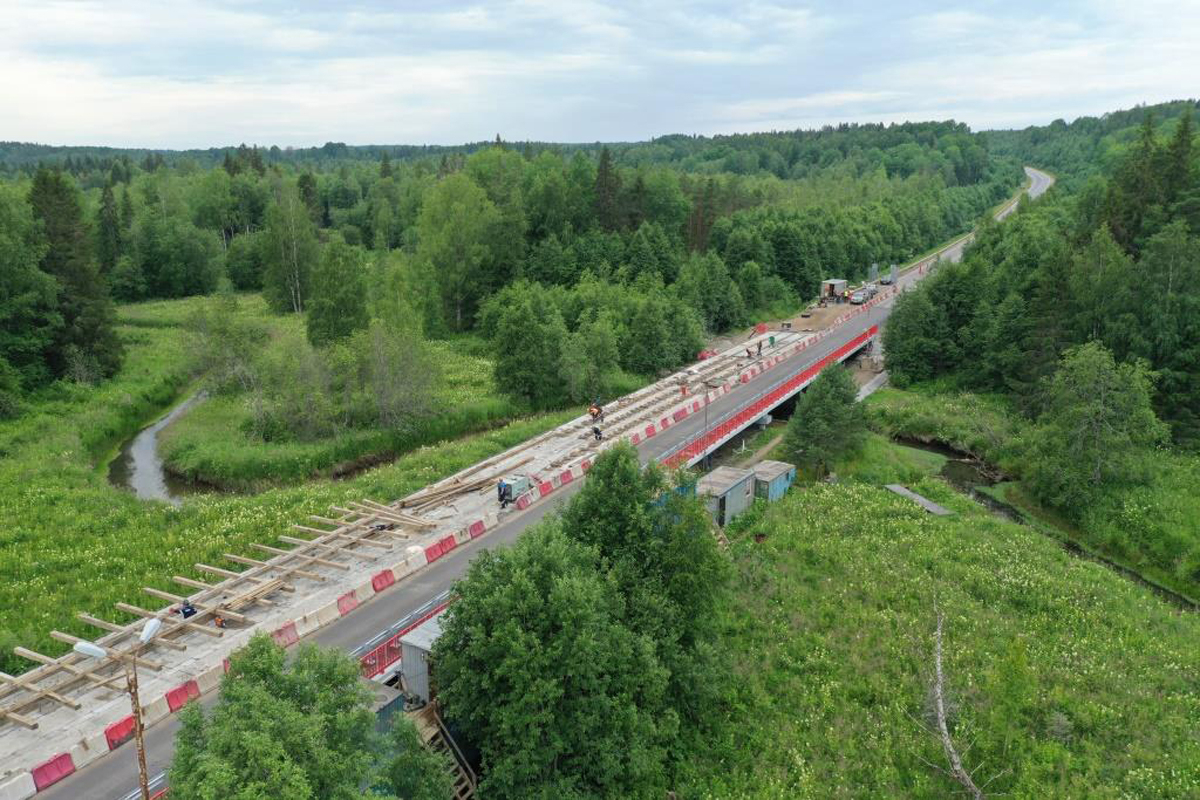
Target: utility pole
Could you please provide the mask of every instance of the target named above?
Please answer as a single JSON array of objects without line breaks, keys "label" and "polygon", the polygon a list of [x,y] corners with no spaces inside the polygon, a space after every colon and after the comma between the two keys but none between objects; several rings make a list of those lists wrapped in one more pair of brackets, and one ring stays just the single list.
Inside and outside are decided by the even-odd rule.
[{"label": "utility pole", "polygon": [[77,641],[73,647],[75,652],[88,657],[100,659],[112,656],[124,661],[126,677],[126,687],[131,702],[139,772],[139,783],[142,800],[150,800],[149,781],[145,755],[142,713],[138,693],[137,668],[137,656],[141,649],[152,641],[161,627],[162,621],[155,617],[148,620],[139,635],[139,643],[128,653],[117,653],[88,641]]}]

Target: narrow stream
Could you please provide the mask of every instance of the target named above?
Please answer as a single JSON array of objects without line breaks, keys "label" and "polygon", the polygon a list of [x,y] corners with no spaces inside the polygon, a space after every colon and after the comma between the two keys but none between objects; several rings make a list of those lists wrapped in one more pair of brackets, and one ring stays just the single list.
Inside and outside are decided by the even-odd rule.
[{"label": "narrow stream", "polygon": [[201,491],[198,487],[171,476],[165,470],[157,449],[158,434],[166,427],[204,399],[205,394],[201,392],[189,398],[151,425],[141,430],[121,447],[120,452],[109,465],[108,480],[115,486],[132,490],[139,499],[167,501],[177,506],[181,504],[184,495]]},{"label": "narrow stream", "polygon": [[[988,508],[995,516],[1023,525],[1028,524],[1023,514],[1015,508],[986,493],[978,491],[979,487],[992,486],[999,482],[995,474],[981,461],[938,442],[930,443],[906,439],[896,439],[898,444],[943,455],[948,459],[938,475],[957,489]],[[1070,554],[1102,564],[1120,575],[1143,586],[1161,598],[1180,608],[1195,611],[1200,608],[1192,599],[1149,580],[1134,570],[1111,560],[1100,554],[1091,552],[1072,540],[1065,531],[1058,535],[1051,536]]]}]

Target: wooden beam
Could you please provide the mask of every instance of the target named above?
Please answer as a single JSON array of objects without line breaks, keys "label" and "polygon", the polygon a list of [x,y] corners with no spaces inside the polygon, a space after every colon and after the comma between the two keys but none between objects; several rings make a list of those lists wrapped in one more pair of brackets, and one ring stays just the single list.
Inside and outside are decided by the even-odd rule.
[{"label": "wooden beam", "polygon": [[183,585],[195,588],[206,589],[212,589],[216,586],[181,576],[173,576],[172,580]]},{"label": "wooden beam", "polygon": [[[126,633],[130,635],[136,636],[137,632],[132,630],[131,626],[120,626],[92,616],[83,612],[78,612],[77,617],[82,621],[100,629],[116,633]],[[186,650],[186,645],[169,640],[163,639],[161,637],[155,637],[154,644],[164,646],[178,651],[182,651]]]},{"label": "wooden beam", "polygon": [[[199,603],[192,600],[192,604],[197,610],[197,616],[205,616],[217,613],[231,620],[243,623],[250,622],[247,618],[235,612],[223,610],[220,606],[207,603]],[[152,596],[175,603],[184,603],[187,598],[149,587],[143,587],[143,591]]]},{"label": "wooden beam", "polygon": [[300,546],[314,547],[335,554],[343,554],[362,559],[368,560],[372,560],[376,557],[348,549],[343,546],[331,545],[322,543],[315,541],[302,539],[281,534],[277,537],[283,542]]},{"label": "wooden beam", "polygon": [[54,691],[33,685],[29,681],[30,679],[24,676],[20,677],[15,677],[0,671],[0,679],[7,683],[33,693],[44,696],[71,708],[77,710],[83,706],[80,702],[64,696]]},{"label": "wooden beam", "polygon": [[[97,645],[104,649],[110,658],[117,662],[126,659],[132,660],[137,664],[159,672],[164,667],[161,663],[144,659],[132,652],[118,650],[114,648]],[[88,641],[53,629],[50,633],[51,638],[69,644]],[[87,642],[92,645],[96,642]]]},{"label": "wooden beam", "polygon": [[[352,536],[348,534],[336,533],[326,533],[325,535],[341,539],[345,539],[352,543],[356,543],[380,549],[392,549],[393,544],[368,539],[365,535],[369,535],[373,532],[363,530],[364,536]],[[321,547],[332,547],[336,549],[340,549],[341,545],[330,545],[320,542],[300,539],[295,541],[307,544],[312,544]],[[293,525],[292,527],[303,532],[317,532],[313,529],[298,525]],[[286,541],[292,541],[288,539],[283,539]]]},{"label": "wooden beam", "polygon": [[[182,629],[193,630],[214,637],[223,637],[223,631],[214,627],[209,627],[172,615],[165,617],[161,617],[164,627],[162,632],[156,637],[156,641],[167,635],[178,632]],[[126,603],[118,602],[115,607],[125,612],[135,614],[144,618],[150,618],[159,617],[159,613],[146,610]]]},{"label": "wooden beam", "polygon": [[350,570],[349,565],[343,564],[318,557],[261,544],[255,543],[251,545],[258,549],[277,555],[289,556],[302,559],[308,562],[321,564],[321,565],[344,570]]},{"label": "wooden beam", "polygon": [[[93,674],[96,667],[86,670],[64,661],[54,659],[22,647],[14,647],[13,652],[17,655],[32,661],[62,670],[70,673],[77,678],[90,681],[105,688],[121,688],[113,686],[124,681],[124,672],[106,678]],[[23,701],[10,707],[12,708],[20,708],[29,703]],[[97,662],[100,666],[114,662]],[[62,688],[61,685],[55,688]]]},{"label": "wooden beam", "polygon": [[[247,580],[259,583],[264,583],[268,582],[272,579],[266,577],[237,572],[223,569],[200,563],[196,563],[194,567],[200,570],[213,573],[227,578]],[[295,587],[288,583],[282,583],[278,588],[283,591],[291,592],[295,592]]]},{"label": "wooden beam", "polygon": [[286,567],[268,562],[242,556],[226,553],[223,557],[235,563],[239,563],[248,566],[270,568],[288,574],[293,574],[317,581],[325,581],[327,577],[316,573],[304,570],[297,567]]},{"label": "wooden beam", "polygon": [[38,729],[39,723],[14,711],[0,708],[0,717],[6,717],[30,729]]}]

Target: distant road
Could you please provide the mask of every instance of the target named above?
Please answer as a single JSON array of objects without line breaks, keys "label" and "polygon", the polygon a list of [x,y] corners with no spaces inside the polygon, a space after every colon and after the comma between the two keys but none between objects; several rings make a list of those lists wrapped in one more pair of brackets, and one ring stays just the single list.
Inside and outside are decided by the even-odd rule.
[{"label": "distant road", "polygon": [[[324,646],[335,646],[351,651],[373,639],[377,634],[447,590],[455,580],[463,576],[472,557],[482,550],[512,543],[524,531],[558,508],[578,491],[583,482],[573,482],[554,492],[549,499],[502,523],[481,538],[462,544],[429,566],[413,574],[389,592],[380,594],[351,614],[305,638]],[[137,766],[135,749],[130,742],[37,795],[38,800],[118,800],[136,789]],[[708,413],[713,421],[738,408],[765,388],[795,374],[874,324],[881,324],[890,312],[890,301],[850,320],[803,355],[793,357],[760,374],[737,390],[713,400]],[[704,414],[693,414],[637,446],[643,463],[655,459],[704,431]],[[178,716],[172,715],[146,732],[148,774],[157,775],[168,768],[173,752],[174,736],[179,727]],[[1028,194],[1033,197],[1041,196],[1055,181],[1049,174],[1028,167],[1024,168],[1031,181]],[[968,236],[939,252],[942,259],[960,260]],[[901,286],[913,284],[923,276],[914,269],[900,278]],[[206,708],[214,703],[218,693],[212,693],[198,700]],[[1000,220],[1016,209],[1016,201],[996,213]]]}]

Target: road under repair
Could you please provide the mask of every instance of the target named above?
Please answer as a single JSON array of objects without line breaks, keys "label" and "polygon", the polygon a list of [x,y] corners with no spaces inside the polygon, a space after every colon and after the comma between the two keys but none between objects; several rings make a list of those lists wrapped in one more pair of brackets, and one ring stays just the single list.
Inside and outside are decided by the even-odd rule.
[{"label": "road under repair", "polygon": [[[878,301],[844,318],[821,334],[773,331],[750,341],[753,358],[746,358],[741,345],[608,406],[605,442],[590,441],[591,420],[583,417],[459,474],[482,482],[479,490],[449,497],[455,513],[444,518],[437,517],[437,506],[426,506],[421,519],[435,523],[432,529],[399,542],[403,550],[422,549],[419,565],[389,588],[385,587],[347,613],[314,628],[304,639],[354,652],[378,637],[379,633],[444,592],[465,573],[470,557],[481,549],[509,543],[569,499],[582,484],[586,461],[615,438],[634,440],[643,461],[662,460],[709,436],[685,459],[693,462],[720,445],[710,431],[792,381],[772,402],[783,402],[804,386],[795,379],[819,363],[845,359],[876,337],[894,301],[894,294],[920,279],[937,259],[958,260],[966,243],[965,237],[907,269],[897,286],[878,297]],[[116,798],[126,796],[136,785],[137,768],[133,745],[126,744],[96,756],[39,793],[53,798]],[[0,763],[27,770],[39,759],[70,751],[79,735],[64,732],[56,739],[52,729],[20,730],[10,722],[0,734]],[[146,682],[143,704],[187,670],[219,662],[249,631],[214,645],[208,641],[192,650],[194,636],[180,637],[192,651],[168,681],[155,685],[153,675]],[[496,477],[532,467],[541,479],[528,493],[529,501],[511,511],[499,512],[494,487]],[[178,719],[167,713],[146,734],[150,774],[161,773],[169,765]],[[380,565],[366,562],[363,552],[353,569],[341,570],[341,585],[321,586],[317,595],[335,597]],[[445,540],[448,530],[469,531],[474,521],[486,521],[485,532],[465,535],[431,560],[423,555],[431,545]],[[252,627],[270,632],[291,611],[284,599]],[[0,798],[23,798],[19,771],[0,779]],[[1050,186],[1052,178],[1035,170],[1027,170],[1031,179],[1030,194],[1036,196]],[[37,734],[38,752],[12,748],[27,734]],[[114,695],[98,706],[117,718],[122,697]],[[99,730],[110,721],[103,717],[90,721]],[[214,702],[215,691],[197,700],[205,704]],[[764,342],[763,358],[756,357],[759,338]],[[1002,218],[1015,207],[1015,202],[996,215]],[[706,382],[727,388],[709,391]],[[311,599],[310,592],[298,591],[294,594]],[[303,577],[293,577],[303,587]]]}]

